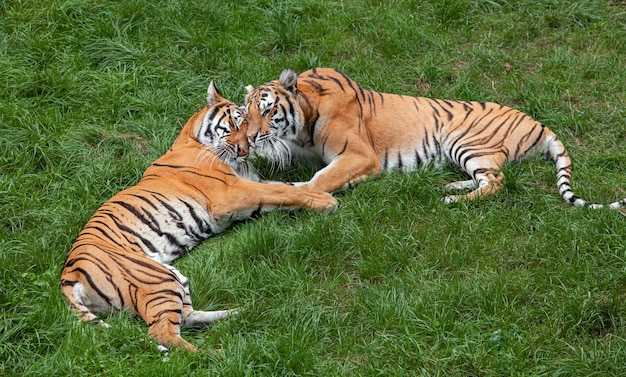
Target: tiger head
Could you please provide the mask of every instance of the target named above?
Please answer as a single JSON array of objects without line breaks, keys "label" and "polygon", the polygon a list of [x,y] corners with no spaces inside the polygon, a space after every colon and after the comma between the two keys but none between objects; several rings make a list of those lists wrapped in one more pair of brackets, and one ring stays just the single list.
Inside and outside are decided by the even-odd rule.
[{"label": "tiger head", "polygon": [[302,111],[296,97],[297,91],[296,83],[297,75],[293,70],[287,69],[282,72],[279,79],[256,87],[246,86],[248,93],[245,99],[245,107],[249,120],[248,136],[253,153],[277,162],[281,165],[287,164],[291,159],[291,151],[285,140],[297,142],[297,131],[301,128],[302,117]]},{"label": "tiger head", "polygon": [[204,147],[203,157],[217,157],[226,163],[243,178],[253,180],[259,180],[248,160],[250,146],[247,135],[248,125],[247,117],[243,109],[222,96],[212,80],[207,91],[207,104],[189,119],[173,147],[178,144],[199,143]]}]

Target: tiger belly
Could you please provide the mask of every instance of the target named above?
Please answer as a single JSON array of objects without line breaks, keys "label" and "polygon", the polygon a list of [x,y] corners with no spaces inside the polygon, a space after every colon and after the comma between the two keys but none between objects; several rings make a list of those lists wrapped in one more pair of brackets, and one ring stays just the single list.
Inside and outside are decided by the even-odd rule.
[{"label": "tiger belly", "polygon": [[424,143],[417,143],[411,147],[386,149],[383,154],[379,156],[379,160],[382,170],[386,171],[399,170],[412,170],[420,168],[425,168],[433,164],[437,169],[443,166],[447,163],[447,159],[442,154],[438,144],[429,145]]},{"label": "tiger belly", "polygon": [[[143,194],[140,201],[136,201],[137,195],[130,193],[125,193],[104,204],[93,219],[106,219],[111,220],[117,224],[120,235],[115,246],[127,249],[133,246],[138,246],[150,258],[162,264],[170,264],[203,241],[214,234],[222,231],[228,224],[218,224],[204,205],[190,198],[183,197],[175,199],[163,200],[163,196],[157,193]],[[88,227],[102,227],[97,221],[89,222]]]}]

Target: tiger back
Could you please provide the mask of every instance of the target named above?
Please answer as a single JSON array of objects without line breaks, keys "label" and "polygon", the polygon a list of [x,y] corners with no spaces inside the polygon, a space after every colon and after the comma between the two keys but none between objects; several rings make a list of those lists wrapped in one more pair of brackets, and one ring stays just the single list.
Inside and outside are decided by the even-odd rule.
[{"label": "tiger back", "polygon": [[[580,208],[588,203],[575,195],[571,188],[572,162],[563,144],[549,128],[522,112],[496,103],[443,100],[383,93],[365,89],[337,69],[315,68],[299,75],[288,69],[282,72],[279,79],[256,87],[248,86],[245,108],[249,118],[249,136],[253,153],[267,157],[282,164],[289,162],[292,156],[315,156],[325,166],[308,181],[296,184],[329,192],[339,191],[386,170],[404,170],[433,164],[453,163],[469,175],[469,180],[449,183],[446,188],[452,190],[470,189],[470,193],[446,196],[445,203],[451,203],[460,200],[472,200],[494,194],[501,189],[504,176],[501,169],[505,161],[518,161],[534,153],[550,158],[556,163],[558,190],[564,200]],[[609,204],[612,209],[626,206],[626,199]],[[602,205],[589,205],[596,208]]]},{"label": "tiger back", "polygon": [[247,138],[247,120],[241,109],[222,96],[212,82],[207,95],[207,105],[191,117],[170,149],[149,166],[138,183],[114,196],[100,207],[86,224],[74,243],[61,273],[61,290],[72,311],[79,313],[79,320],[105,324],[95,313],[107,313],[125,309],[142,318],[149,326],[148,334],[164,349],[170,346],[181,347],[193,351],[197,348],[180,337],[180,326],[204,327],[231,314],[229,310],[201,311],[193,310],[187,278],[170,264],[207,238],[222,232],[234,222],[245,219],[255,212],[283,208],[297,209],[301,208],[327,212],[335,211],[337,201],[326,193],[280,184],[269,185],[242,179],[236,172],[246,161],[249,146]]}]

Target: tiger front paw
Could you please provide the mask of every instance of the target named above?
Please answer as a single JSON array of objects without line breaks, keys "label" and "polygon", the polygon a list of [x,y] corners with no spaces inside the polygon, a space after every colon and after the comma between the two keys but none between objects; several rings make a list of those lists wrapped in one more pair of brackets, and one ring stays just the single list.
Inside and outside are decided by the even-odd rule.
[{"label": "tiger front paw", "polygon": [[311,210],[313,210],[324,213],[329,214],[334,213],[338,208],[338,201],[330,194],[325,192],[310,190],[307,189],[308,195],[311,199],[309,205]]},{"label": "tiger front paw", "polygon": [[338,208],[338,201],[330,194],[325,194],[329,196],[329,198],[327,204],[322,210],[321,212],[328,214],[331,214],[335,212]]}]

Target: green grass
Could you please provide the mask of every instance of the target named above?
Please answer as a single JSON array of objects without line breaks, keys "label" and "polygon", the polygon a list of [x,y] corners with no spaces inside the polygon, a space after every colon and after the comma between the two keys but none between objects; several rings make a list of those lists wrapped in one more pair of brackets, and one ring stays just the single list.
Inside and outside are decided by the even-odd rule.
[{"label": "green grass", "polygon": [[[621,1],[494,0],[362,1],[265,0],[230,2],[149,1],[0,1],[0,376],[93,375],[184,376],[229,375],[612,376],[626,375],[626,218],[619,211],[575,209],[563,202],[556,190],[554,167],[548,162],[533,160],[505,167],[505,189],[500,195],[473,203],[443,205],[443,184],[463,176],[452,168],[408,174],[384,174],[338,196],[340,211],[330,216],[304,212],[267,214],[211,239],[175,265],[191,279],[194,304],[199,309],[243,308],[241,314],[202,332],[184,331],[184,336],[199,347],[224,349],[221,354],[158,353],[143,322],[124,313],[108,317],[109,329],[77,323],[61,298],[58,275],[73,240],[99,205],[120,190],[135,183],[149,163],[166,151],[187,119],[202,105],[208,81],[215,80],[225,96],[243,103],[244,86],[273,80],[287,66],[300,72],[317,65],[342,69],[365,87],[388,92],[451,99],[494,101],[524,110],[559,134],[575,161],[573,188],[583,198],[605,204],[626,197],[626,28],[626,9]],[[306,180],[314,170],[298,165],[281,174],[262,164],[262,173],[275,179]]]}]

